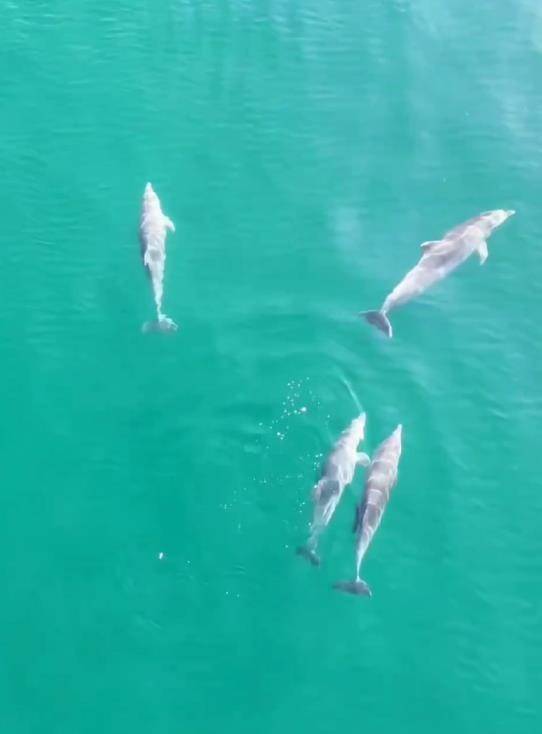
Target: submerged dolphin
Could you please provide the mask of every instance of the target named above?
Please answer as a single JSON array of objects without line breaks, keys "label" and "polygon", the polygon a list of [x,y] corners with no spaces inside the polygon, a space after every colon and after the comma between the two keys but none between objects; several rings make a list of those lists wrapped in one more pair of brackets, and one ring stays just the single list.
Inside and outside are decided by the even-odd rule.
[{"label": "submerged dolphin", "polygon": [[447,276],[475,252],[479,254],[481,265],[488,257],[487,239],[493,231],[515,213],[513,210],[495,210],[483,213],[448,231],[441,240],[425,242],[421,245],[423,252],[421,259],[406,275],[387,297],[379,311],[367,311],[360,314],[369,322],[385,333],[390,339],[394,333],[387,314],[393,309],[406,303],[426,290],[435,283]]},{"label": "submerged dolphin", "polygon": [[169,331],[178,329],[176,323],[162,313],[163,284],[166,255],[166,238],[168,229],[175,233],[174,223],[162,212],[160,201],[151,184],[147,182],[143,198],[140,225],[140,240],[143,262],[151,279],[157,314],[157,321],[145,323],[143,327],[143,331]]},{"label": "submerged dolphin", "polygon": [[298,554],[306,558],[314,565],[319,565],[320,560],[316,552],[318,541],[321,534],[330,521],[345,489],[353,480],[355,470],[358,465],[368,466],[370,460],[367,454],[358,452],[358,445],[364,439],[366,418],[364,413],[354,420],[350,425],[339,437],[325,463],[320,478],[313,491],[314,512],[310,530],[310,535],[306,545],[297,549]]},{"label": "submerged dolphin", "polygon": [[360,577],[360,565],[379,525],[383,514],[389,500],[391,492],[397,482],[398,466],[401,454],[402,426],[398,425],[394,432],[380,444],[373,456],[366,478],[363,497],[357,507],[354,528],[356,535],[356,576],[354,581],[348,582],[339,582],[334,584],[334,588],[356,595],[372,595],[370,588]]}]

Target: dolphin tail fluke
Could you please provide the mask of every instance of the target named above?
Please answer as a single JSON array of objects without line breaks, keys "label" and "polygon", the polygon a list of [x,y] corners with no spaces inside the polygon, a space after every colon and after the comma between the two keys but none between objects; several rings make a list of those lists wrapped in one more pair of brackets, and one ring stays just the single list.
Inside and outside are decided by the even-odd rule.
[{"label": "dolphin tail fluke", "polygon": [[160,332],[173,332],[178,330],[178,325],[170,318],[163,314],[159,314],[156,320],[145,322],[142,328],[143,333]]},{"label": "dolphin tail fluke", "polygon": [[321,562],[319,557],[314,550],[306,546],[301,546],[297,548],[296,553],[310,562],[314,566],[319,566]]},{"label": "dolphin tail fluke", "polygon": [[385,312],[381,311],[367,311],[359,314],[364,317],[367,322],[373,325],[385,334],[388,338],[392,338],[393,334],[392,326]]},{"label": "dolphin tail fluke", "polygon": [[372,596],[372,592],[368,584],[359,578],[357,581],[343,582],[336,582],[333,586],[334,589],[358,596]]}]

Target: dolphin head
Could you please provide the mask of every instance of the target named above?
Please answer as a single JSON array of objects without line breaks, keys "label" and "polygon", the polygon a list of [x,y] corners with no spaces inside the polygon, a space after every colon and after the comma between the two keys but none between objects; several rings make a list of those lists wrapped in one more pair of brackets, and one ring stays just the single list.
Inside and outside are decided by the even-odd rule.
[{"label": "dolphin head", "polygon": [[401,453],[402,443],[402,432],[403,428],[402,424],[398,424],[391,436],[391,437],[397,445],[399,454]]},{"label": "dolphin head", "polygon": [[144,199],[148,201],[151,201],[157,198],[157,196],[150,182],[148,182],[145,187],[144,194]]},{"label": "dolphin head", "polygon": [[491,229],[495,229],[501,225],[509,218],[515,214],[515,210],[494,210],[487,213],[487,217],[491,226]]}]

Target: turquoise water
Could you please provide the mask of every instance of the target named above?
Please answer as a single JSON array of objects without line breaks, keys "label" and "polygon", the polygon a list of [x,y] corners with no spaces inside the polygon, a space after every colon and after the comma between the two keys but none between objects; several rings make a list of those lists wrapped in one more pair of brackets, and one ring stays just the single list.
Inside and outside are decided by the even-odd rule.
[{"label": "turquoise water", "polygon": [[[7,0],[0,25],[0,129],[3,317],[0,323],[3,483],[0,541],[2,564],[0,728],[7,734],[306,732],[529,734],[540,730],[542,498],[538,480],[542,366],[539,319],[542,306],[541,275],[542,10],[536,0],[494,1],[377,0],[334,2],[323,0],[175,0]],[[352,516],[364,479],[360,471],[322,542],[323,567],[310,568],[293,551],[306,536],[312,487],[322,456],[360,408],[368,411],[367,447],[370,452],[401,421],[405,427],[399,483],[363,569],[374,598],[361,600],[331,591],[331,583],[353,574]],[[518,214],[493,236],[485,267],[474,261],[393,317],[395,338],[389,343],[355,316],[360,309],[374,308],[419,255],[418,245],[482,210],[515,208]],[[141,324],[153,314],[152,296],[139,259],[137,228],[143,187],[151,180],[178,232],[169,236],[164,308],[182,327],[171,337],[141,334]]]}]

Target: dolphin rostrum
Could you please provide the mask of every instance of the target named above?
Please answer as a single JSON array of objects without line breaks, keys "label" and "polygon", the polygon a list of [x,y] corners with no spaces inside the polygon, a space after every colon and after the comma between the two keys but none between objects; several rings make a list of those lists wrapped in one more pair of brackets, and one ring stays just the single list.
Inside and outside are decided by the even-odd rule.
[{"label": "dolphin rostrum", "polygon": [[484,263],[488,256],[487,240],[494,230],[514,214],[514,210],[494,210],[483,213],[448,231],[441,240],[425,242],[421,245],[423,252],[421,258],[415,267],[411,269],[386,298],[380,310],[363,312],[360,314],[369,322],[385,333],[390,339],[394,333],[387,315],[390,311],[408,302],[448,275],[476,251],[480,258],[480,264]]},{"label": "dolphin rostrum", "polygon": [[357,465],[369,466],[370,460],[366,453],[358,452],[358,446],[364,438],[366,417],[363,412],[340,435],[325,463],[321,473],[321,477],[313,489],[313,497],[314,507],[313,518],[310,528],[310,534],[306,545],[297,549],[297,553],[307,559],[314,565],[319,565],[320,560],[316,552],[319,537],[330,521],[345,489],[353,480]]},{"label": "dolphin rostrum", "polygon": [[175,233],[174,223],[162,211],[160,201],[151,184],[147,183],[143,197],[140,225],[140,235],[141,253],[144,265],[151,279],[157,315],[157,321],[144,323],[143,331],[173,331],[177,329],[175,322],[162,313],[163,284],[166,258],[166,238],[168,229]]},{"label": "dolphin rostrum", "polygon": [[399,424],[392,434],[380,444],[374,454],[366,476],[364,492],[361,500],[356,509],[354,528],[356,535],[356,576],[354,581],[335,583],[334,588],[356,595],[373,595],[367,583],[360,578],[360,566],[374,535],[380,524],[382,516],[389,500],[391,492],[397,481],[399,460],[401,455],[402,441],[402,426]]}]

